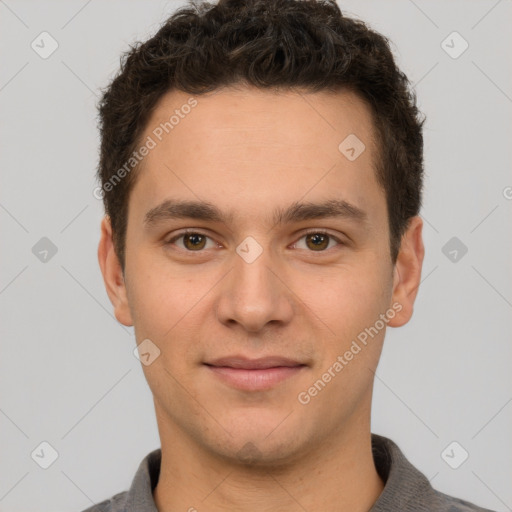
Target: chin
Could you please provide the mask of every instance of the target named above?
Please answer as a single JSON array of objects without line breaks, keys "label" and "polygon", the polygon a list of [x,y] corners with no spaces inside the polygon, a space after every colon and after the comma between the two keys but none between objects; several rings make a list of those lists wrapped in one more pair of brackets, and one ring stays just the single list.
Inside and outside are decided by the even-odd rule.
[{"label": "chin", "polygon": [[276,469],[276,465],[285,467],[297,460],[311,444],[306,438],[301,439],[297,435],[300,428],[293,429],[291,424],[288,429],[281,428],[275,429],[284,418],[278,420],[271,425],[267,423],[255,422],[249,430],[238,425],[238,428],[231,427],[221,434],[215,441],[204,439],[203,440],[215,454],[232,463],[253,467],[259,467],[263,469]]}]

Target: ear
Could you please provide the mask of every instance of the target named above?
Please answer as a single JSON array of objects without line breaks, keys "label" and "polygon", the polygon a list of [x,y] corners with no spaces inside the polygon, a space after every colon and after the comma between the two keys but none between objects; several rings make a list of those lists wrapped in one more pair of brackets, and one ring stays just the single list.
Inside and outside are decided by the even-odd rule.
[{"label": "ear", "polygon": [[413,313],[413,307],[421,280],[421,273],[424,256],[424,247],[422,237],[422,232],[423,222],[420,216],[416,216],[410,219],[408,227],[406,231],[402,237],[400,249],[394,269],[393,291],[392,296],[392,304],[397,303],[402,306],[393,319],[389,320],[388,325],[394,327],[399,327],[407,323],[410,319]]},{"label": "ear", "polygon": [[114,313],[117,320],[122,324],[126,326],[132,326],[133,323],[128,303],[124,277],[119,260],[114,248],[110,218],[106,215],[101,222],[101,236],[98,248],[98,259],[107,293],[114,308]]}]

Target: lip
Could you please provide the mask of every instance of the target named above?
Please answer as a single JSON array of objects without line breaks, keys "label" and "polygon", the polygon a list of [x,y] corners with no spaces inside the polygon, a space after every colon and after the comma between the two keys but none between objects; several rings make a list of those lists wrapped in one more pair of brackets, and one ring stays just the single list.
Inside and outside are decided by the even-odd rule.
[{"label": "lip", "polygon": [[238,369],[254,370],[257,369],[267,369],[277,367],[294,367],[304,365],[301,363],[291,359],[279,356],[270,356],[256,359],[252,359],[242,356],[232,356],[228,357],[220,358],[205,364],[210,366],[221,367],[228,367]]},{"label": "lip", "polygon": [[205,363],[206,368],[215,376],[225,383],[232,387],[242,390],[251,391],[259,391],[270,389],[280,383],[296,375],[304,369],[306,365],[290,359],[278,356],[255,359],[249,359],[242,356],[234,356],[225,358],[218,359],[209,363]]}]

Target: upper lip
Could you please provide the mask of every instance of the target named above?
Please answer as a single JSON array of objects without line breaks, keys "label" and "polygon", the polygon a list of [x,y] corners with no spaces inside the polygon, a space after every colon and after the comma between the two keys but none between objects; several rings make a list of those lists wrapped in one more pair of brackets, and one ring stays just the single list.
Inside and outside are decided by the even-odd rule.
[{"label": "upper lip", "polygon": [[303,366],[303,363],[288,358],[277,356],[273,356],[254,359],[247,358],[243,356],[233,356],[216,359],[210,362],[204,363],[210,366],[223,367],[228,367],[242,369],[266,369],[276,367],[290,367]]}]

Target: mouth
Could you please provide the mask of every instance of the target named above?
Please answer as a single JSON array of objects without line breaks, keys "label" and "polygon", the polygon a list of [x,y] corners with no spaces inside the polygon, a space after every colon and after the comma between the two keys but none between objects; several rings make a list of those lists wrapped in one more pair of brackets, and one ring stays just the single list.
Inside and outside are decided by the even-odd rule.
[{"label": "mouth", "polygon": [[229,386],[242,390],[249,391],[260,391],[270,389],[303,371],[308,365],[283,357],[268,357],[256,359],[250,359],[240,356],[222,358],[208,363],[204,363],[208,370],[217,378]]}]

